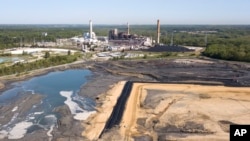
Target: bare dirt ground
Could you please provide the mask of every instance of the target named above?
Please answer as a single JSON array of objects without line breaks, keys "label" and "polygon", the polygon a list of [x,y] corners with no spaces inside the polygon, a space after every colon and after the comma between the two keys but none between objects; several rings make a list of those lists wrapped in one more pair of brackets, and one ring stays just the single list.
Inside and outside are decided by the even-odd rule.
[{"label": "bare dirt ground", "polygon": [[[116,84],[117,85],[112,86],[112,88],[104,94],[100,96],[99,95],[99,100],[104,101],[108,101],[104,103],[99,107],[97,108],[98,114],[96,114],[93,116],[89,118],[89,120],[84,122],[82,126],[86,127],[82,135],[90,140],[97,140],[101,134],[103,130],[107,120],[110,116],[112,112],[113,108],[116,103],[119,96],[122,90],[125,83],[125,81],[122,81]],[[92,122],[91,123],[91,124],[88,123]],[[93,131],[94,129],[94,133]]]},{"label": "bare dirt ground", "polygon": [[[120,125],[110,130],[105,132],[99,140],[134,140],[138,141],[143,140],[204,140],[228,140],[229,124],[249,124],[250,111],[248,110],[250,98],[249,92],[250,80],[250,65],[246,63],[230,62],[206,59],[159,59],[157,60],[116,61],[102,62],[103,63],[96,62],[93,66],[94,70],[98,72],[102,69],[102,73],[112,74],[112,77],[124,76],[124,80],[129,80],[143,82],[161,82],[166,84],[155,83],[157,84],[136,83],[128,100],[122,121]],[[102,99],[98,99],[102,104],[111,103]],[[96,123],[91,120],[87,121],[91,125]],[[90,130],[87,132],[95,132],[95,130]]]},{"label": "bare dirt ground", "polygon": [[126,107],[123,118],[119,127],[122,140],[140,139],[147,137],[151,137],[151,140],[229,140],[229,124],[250,124],[250,101],[250,88],[246,87],[232,87],[216,86],[196,85],[182,84],[136,83],[133,88]]}]

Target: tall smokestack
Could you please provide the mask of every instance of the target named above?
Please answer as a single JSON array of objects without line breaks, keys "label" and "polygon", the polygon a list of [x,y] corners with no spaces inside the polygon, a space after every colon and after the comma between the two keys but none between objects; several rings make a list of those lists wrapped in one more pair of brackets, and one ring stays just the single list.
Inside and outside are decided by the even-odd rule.
[{"label": "tall smokestack", "polygon": [[129,23],[127,23],[127,34],[129,35],[130,34],[129,31]]},{"label": "tall smokestack", "polygon": [[160,22],[158,18],[157,23],[157,44],[159,44],[160,40]]},{"label": "tall smokestack", "polygon": [[89,24],[90,27],[88,28],[90,28],[89,35],[90,33],[89,37],[92,38],[92,21],[90,19]]}]

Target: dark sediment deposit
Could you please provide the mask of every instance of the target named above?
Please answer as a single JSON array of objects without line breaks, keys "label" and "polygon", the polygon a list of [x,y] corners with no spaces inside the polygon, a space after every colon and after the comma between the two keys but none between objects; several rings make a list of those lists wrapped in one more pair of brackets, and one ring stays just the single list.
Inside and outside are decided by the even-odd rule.
[{"label": "dark sediment deposit", "polygon": [[[112,77],[117,78],[116,76],[123,76],[124,80],[139,81],[151,82],[182,83],[205,83],[210,82],[216,84],[220,84],[228,86],[250,86],[250,66],[248,63],[244,64],[238,64],[236,62],[213,61],[209,60],[189,59],[181,60],[183,59],[175,59],[169,60],[160,59],[156,60],[151,60],[129,61],[120,61],[98,62],[93,65],[95,71],[112,74]],[[108,74],[107,77],[112,78]],[[100,77],[106,77],[105,75]]]}]

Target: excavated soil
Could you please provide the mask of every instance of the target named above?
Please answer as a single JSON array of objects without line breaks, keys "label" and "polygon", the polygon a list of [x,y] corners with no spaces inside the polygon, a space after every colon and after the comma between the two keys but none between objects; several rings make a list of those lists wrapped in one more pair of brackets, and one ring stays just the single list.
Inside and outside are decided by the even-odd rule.
[{"label": "excavated soil", "polygon": [[[117,126],[110,130],[105,132],[99,140],[181,140],[228,140],[229,124],[250,124],[249,117],[250,96],[249,97],[250,89],[250,65],[246,63],[231,62],[205,59],[160,59],[158,60],[139,60],[96,62],[91,69],[96,72],[102,72],[100,78],[115,78],[115,81],[119,81],[119,79],[135,81],[133,89],[127,103],[121,123]],[[104,94],[100,96],[96,96],[99,106],[109,103],[111,103],[105,99],[106,95]],[[96,124],[91,118],[87,123],[92,126]],[[95,130],[88,130],[89,134],[95,134]],[[103,83],[102,88],[109,88]],[[91,138],[98,139],[97,135]],[[104,111],[100,110],[97,115]],[[102,122],[108,119],[106,117]],[[109,83],[111,80],[106,79]]]}]

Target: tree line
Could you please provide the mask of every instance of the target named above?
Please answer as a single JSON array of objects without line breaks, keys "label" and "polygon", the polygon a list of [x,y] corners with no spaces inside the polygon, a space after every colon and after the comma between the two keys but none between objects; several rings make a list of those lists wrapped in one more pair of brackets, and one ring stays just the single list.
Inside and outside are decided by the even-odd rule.
[{"label": "tree line", "polygon": [[214,44],[209,46],[208,46],[203,53],[203,55],[214,58],[226,60],[237,61],[241,61],[250,62],[250,46],[248,45],[242,45],[238,46],[231,44],[226,44],[228,45],[222,44]]},{"label": "tree line", "polygon": [[[70,38],[74,36],[77,36],[82,34],[82,29],[76,28],[62,28],[56,27],[58,28],[48,27],[33,27],[29,28],[25,27],[1,27],[0,25],[0,49],[13,48],[17,47],[24,46],[24,44],[30,44],[35,45],[36,42],[51,42],[49,41],[55,42],[57,38],[58,39],[65,38]],[[47,34],[47,36],[45,36],[41,33],[43,33],[46,32]]]},{"label": "tree line", "polygon": [[77,54],[75,55],[54,56],[47,56],[47,58],[45,59],[37,60],[33,62],[26,63],[22,63],[20,62],[15,64],[11,66],[5,66],[0,68],[0,76],[6,75],[17,74],[17,75],[21,73],[26,72],[37,69],[45,68],[53,66],[65,64],[70,63],[76,61],[79,56],[79,53],[78,55]]},{"label": "tree line", "polygon": [[[248,52],[250,44],[250,25],[161,25],[161,35],[160,42],[167,45],[171,44],[172,40],[174,45],[197,46],[204,47],[208,47],[203,54],[204,55],[217,58],[231,60],[241,60],[246,61],[248,57]],[[25,25],[16,26],[0,25],[0,49],[3,49],[17,47],[24,43],[32,43],[35,41],[46,41],[54,41],[59,38],[69,38],[75,36],[81,36],[83,32],[88,32],[89,28],[88,25],[80,25],[76,26],[72,25],[35,25],[31,26]],[[130,33],[145,36],[152,37],[155,41],[156,37],[156,25],[130,25]],[[108,36],[109,30],[116,28],[120,31],[126,32],[127,28],[125,24],[123,25],[94,25],[93,30],[99,36]],[[42,36],[42,32],[46,32],[49,34],[46,36]],[[208,32],[213,31],[215,32]]]},{"label": "tree line", "polygon": [[[214,31],[217,33],[207,33],[207,44],[215,44],[229,41],[236,38],[240,42],[244,42],[249,39],[250,33],[250,26],[236,26],[230,25],[232,26],[223,25],[225,26],[207,25],[161,25],[161,43],[166,44],[171,44],[172,35],[173,33],[173,40],[174,44],[179,45],[196,46],[200,46],[204,47],[207,45],[205,41],[206,33],[202,32],[194,33],[197,31]],[[69,25],[33,25],[25,26],[27,25],[13,26],[7,26],[0,25],[0,49],[7,48],[22,46],[21,44],[27,43],[32,44],[34,41],[39,42],[46,41],[44,42],[52,41],[56,41],[56,39],[65,38],[70,38],[76,36],[81,36],[83,32],[88,32],[89,30],[88,25],[77,26]],[[145,36],[152,37],[152,39],[156,39],[156,25],[130,25],[130,33]],[[93,30],[98,36],[108,36],[109,30],[116,28],[120,31],[126,32],[127,30],[126,25],[94,25]],[[48,33],[46,37],[42,35],[43,31],[44,32]]]}]

